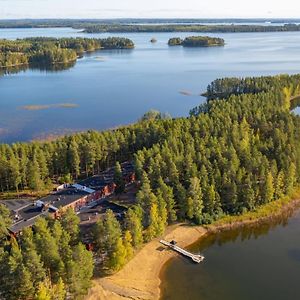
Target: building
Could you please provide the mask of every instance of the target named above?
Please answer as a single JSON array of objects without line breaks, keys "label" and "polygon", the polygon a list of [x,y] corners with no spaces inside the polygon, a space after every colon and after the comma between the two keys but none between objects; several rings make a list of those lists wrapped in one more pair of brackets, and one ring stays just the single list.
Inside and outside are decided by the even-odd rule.
[{"label": "building", "polygon": [[18,234],[23,228],[28,227],[33,225],[38,217],[44,217],[48,215],[53,215],[56,219],[62,211],[70,207],[77,211],[83,206],[87,204],[90,200],[90,193],[86,191],[78,189],[70,185],[68,188],[62,189],[36,201],[33,202],[33,203],[19,209],[12,211],[13,217],[14,217],[13,224],[9,230],[14,234]]},{"label": "building", "polygon": [[[114,193],[116,185],[113,181],[114,175],[114,168],[111,168],[99,174],[88,178],[78,183],[70,184],[65,184],[57,187],[55,191],[47,196],[17,209],[12,210],[12,213],[14,220],[13,224],[9,230],[15,235],[22,231],[22,229],[33,225],[38,217],[44,217],[48,215],[58,218],[63,211],[71,207],[74,211],[79,212],[81,208],[99,204],[99,200],[103,199],[108,196]],[[123,177],[127,185],[135,181],[135,177],[133,164],[130,162],[121,163]]]},{"label": "building", "polygon": [[[110,168],[97,175],[95,175],[84,180],[78,183],[82,186],[95,190],[98,194],[99,197],[104,197],[109,195],[114,192],[116,186],[113,181],[114,175],[114,168]],[[122,172],[123,177],[125,181],[125,184],[129,184],[135,182],[135,178],[134,167],[132,163],[130,162],[126,162],[121,164]]]}]

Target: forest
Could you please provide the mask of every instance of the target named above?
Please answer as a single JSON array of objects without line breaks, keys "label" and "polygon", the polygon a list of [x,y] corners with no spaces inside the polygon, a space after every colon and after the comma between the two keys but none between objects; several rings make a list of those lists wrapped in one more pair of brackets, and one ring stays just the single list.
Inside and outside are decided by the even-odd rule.
[{"label": "forest", "polygon": [[226,45],[224,39],[206,36],[190,36],[192,37],[187,37],[183,40],[179,38],[178,37],[169,39],[168,44],[170,46],[176,46],[181,45],[185,47],[205,47],[218,46],[222,46]]},{"label": "forest", "polygon": [[[1,299],[36,299],[40,300],[51,299],[60,300],[67,299],[81,299],[87,292],[91,285],[91,279],[93,275],[94,265],[93,254],[87,250],[85,246],[79,240],[79,219],[72,210],[67,210],[60,220],[47,219],[43,218],[38,219],[33,228],[25,228],[18,240],[12,237],[7,241],[5,230],[0,229],[0,295]],[[2,206],[0,206],[0,214],[1,225],[9,226],[9,212]]]},{"label": "forest", "polygon": [[[73,299],[80,299],[90,285],[91,271],[94,267],[98,275],[108,270],[117,271],[126,263],[143,243],[163,234],[167,225],[180,220],[197,224],[208,224],[226,215],[239,215],[290,194],[299,183],[300,177],[300,117],[291,112],[291,99],[300,93],[300,75],[279,75],[272,77],[217,79],[208,86],[206,94],[208,98],[207,102],[191,110],[189,117],[172,119],[154,112],[146,114],[138,123],[113,130],[100,132],[92,131],[71,135],[49,142],[16,143],[11,145],[0,144],[0,187],[2,191],[20,191],[24,189],[38,190],[69,177],[75,179],[90,176],[110,166],[115,166],[115,182],[121,186],[119,161],[133,160],[139,189],[136,195],[136,203],[127,210],[124,221],[118,221],[112,211],[108,210],[104,218],[100,218],[93,229],[94,257],[98,263],[92,267],[90,253],[84,250],[78,237],[78,218],[69,210],[59,221],[49,220],[39,220],[33,229],[28,229],[20,240],[8,239],[6,229],[11,221],[5,208],[0,205],[0,232],[2,236],[0,248],[0,294],[3,299],[27,299],[34,295],[34,299],[44,299],[39,296],[42,292],[50,294],[47,299],[65,299],[66,295]],[[82,278],[83,273],[88,274],[80,291],[74,290],[75,277]],[[76,269],[72,262],[79,258],[84,266]],[[51,293],[60,290],[61,298],[55,298]],[[18,279],[12,283],[7,276],[12,274]],[[32,269],[38,270],[39,265],[41,273],[27,271]],[[42,270],[48,270],[44,276]],[[33,269],[32,262],[37,265]],[[10,273],[5,272],[9,267]]]},{"label": "forest", "polygon": [[111,38],[98,39],[78,38],[62,38],[58,39],[54,38],[32,38],[18,39],[13,41],[11,40],[0,40],[0,68],[5,68],[26,65],[33,66],[48,66],[60,64],[66,64],[77,60],[77,57],[88,51],[93,51],[103,49],[130,49],[134,48],[134,44],[131,40],[124,38],[111,37]]},{"label": "forest", "polygon": [[[0,20],[0,28],[41,28],[64,27],[70,27],[83,30],[89,33],[114,32],[193,32],[217,32],[221,33],[230,32],[291,32],[300,30],[300,25],[295,24],[300,20],[292,19],[274,19],[270,20],[264,19],[187,19],[102,19],[49,19],[21,20]],[[273,25],[261,25],[258,24],[266,21],[272,21]],[[248,25],[243,25],[242,22],[251,22],[254,24]],[[228,23],[226,24],[213,24],[215,23]],[[278,23],[285,23],[285,25],[281,25]]]},{"label": "forest", "polygon": [[84,25],[84,31],[88,33],[100,33],[104,32],[117,33],[142,32],[192,32],[215,33],[224,33],[247,32],[283,32],[300,31],[300,25],[292,24],[279,25],[277,26],[269,25],[264,26],[260,25],[242,25],[238,24],[230,25],[217,25],[211,24],[207,25],[189,24],[185,25],[181,24],[166,24],[164,25],[150,24],[98,24],[91,25]]}]

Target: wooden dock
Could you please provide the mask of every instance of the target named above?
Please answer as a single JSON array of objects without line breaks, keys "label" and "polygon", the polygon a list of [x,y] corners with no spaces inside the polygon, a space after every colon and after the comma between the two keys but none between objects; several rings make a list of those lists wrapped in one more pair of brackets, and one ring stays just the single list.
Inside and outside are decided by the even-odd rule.
[{"label": "wooden dock", "polygon": [[195,263],[199,263],[203,261],[205,257],[199,254],[194,254],[188,251],[183,249],[178,246],[176,246],[176,244],[168,242],[164,240],[160,240],[160,243],[183,255],[187,257],[192,259]]}]

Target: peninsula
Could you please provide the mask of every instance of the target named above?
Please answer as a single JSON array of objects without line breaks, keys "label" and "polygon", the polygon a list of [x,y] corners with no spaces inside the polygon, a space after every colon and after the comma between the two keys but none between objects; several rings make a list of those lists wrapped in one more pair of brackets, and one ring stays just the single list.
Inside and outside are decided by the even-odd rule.
[{"label": "peninsula", "polygon": [[[101,132],[91,131],[73,134],[50,141],[0,145],[0,187],[2,200],[0,206],[0,275],[1,297],[5,299],[41,299],[45,292],[51,300],[60,295],[60,300],[67,297],[81,298],[88,294],[94,278],[100,283],[100,292],[92,293],[90,299],[96,299],[102,292],[107,295],[107,299],[137,298],[142,299],[156,299],[159,294],[159,280],[157,276],[162,265],[171,255],[147,255],[157,249],[158,238],[165,236],[166,240],[176,239],[181,247],[188,245],[206,233],[203,227],[248,222],[277,214],[283,208],[298,199],[300,158],[300,118],[292,112],[292,103],[300,94],[300,74],[242,78],[223,78],[213,81],[207,88],[207,102],[192,109],[189,117],[172,119],[155,111],[148,112],[135,124]],[[139,268],[141,261],[133,258],[136,252],[141,254],[143,268]],[[127,297],[127,286],[136,293]],[[28,198],[21,201],[20,195]],[[194,226],[179,226],[183,223]],[[138,290],[147,291],[141,295]]]}]

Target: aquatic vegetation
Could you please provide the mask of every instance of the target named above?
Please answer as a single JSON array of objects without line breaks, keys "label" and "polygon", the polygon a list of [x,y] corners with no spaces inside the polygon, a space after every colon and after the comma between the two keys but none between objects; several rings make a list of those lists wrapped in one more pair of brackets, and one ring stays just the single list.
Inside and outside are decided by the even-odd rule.
[{"label": "aquatic vegetation", "polygon": [[22,106],[21,109],[32,111],[44,110],[52,108],[74,108],[78,107],[78,104],[72,103],[58,103],[60,104],[56,104],[34,105],[30,105]]}]

